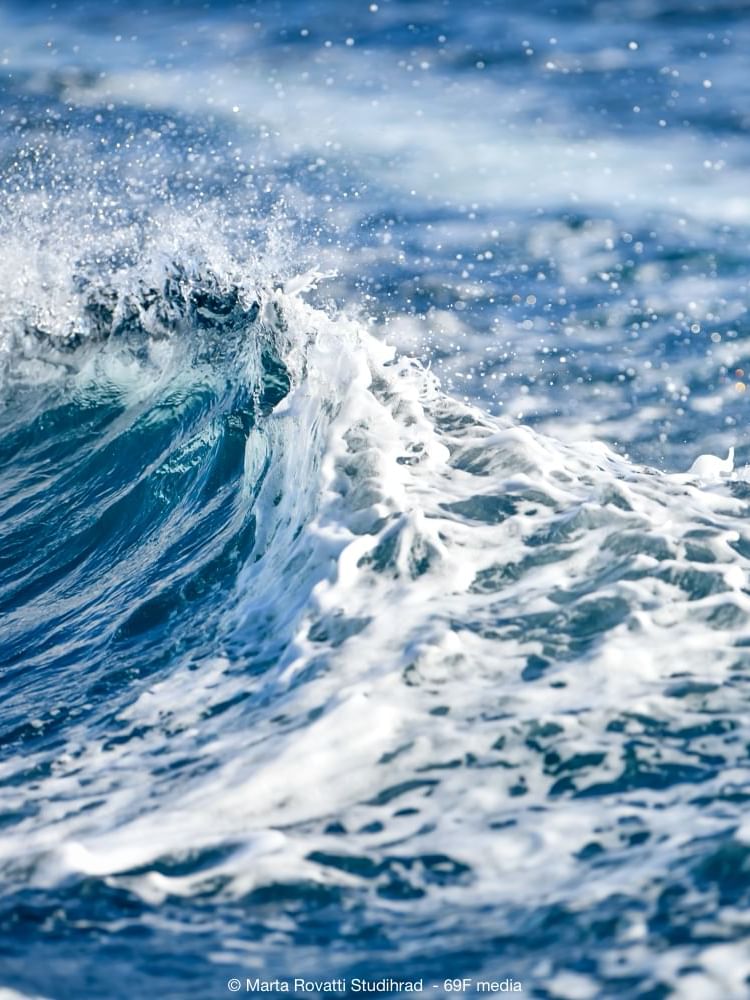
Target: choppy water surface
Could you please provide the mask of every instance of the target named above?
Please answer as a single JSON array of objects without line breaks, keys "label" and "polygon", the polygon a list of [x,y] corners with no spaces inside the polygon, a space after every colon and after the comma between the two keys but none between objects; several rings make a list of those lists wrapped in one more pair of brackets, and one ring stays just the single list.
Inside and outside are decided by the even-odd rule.
[{"label": "choppy water surface", "polygon": [[[740,0],[525,3],[301,0],[275,4],[3,4],[0,8],[0,854],[0,981],[6,996],[80,1000],[226,997],[229,977],[514,978],[529,996],[559,1000],[618,997],[740,1000],[750,994],[750,646],[747,304],[750,224],[750,7]],[[719,456],[685,473],[699,454]]]}]

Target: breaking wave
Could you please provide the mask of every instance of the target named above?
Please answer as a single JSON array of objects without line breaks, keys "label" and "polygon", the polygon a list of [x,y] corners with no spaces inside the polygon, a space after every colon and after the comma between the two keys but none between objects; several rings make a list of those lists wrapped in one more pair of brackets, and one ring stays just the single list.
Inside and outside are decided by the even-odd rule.
[{"label": "breaking wave", "polygon": [[551,991],[575,974],[576,988],[637,996],[680,979],[682,967],[696,961],[736,993],[748,964],[740,945],[750,890],[745,768],[747,763],[748,486],[741,473],[700,480],[634,465],[598,443],[564,444],[447,396],[425,367],[381,344],[362,321],[305,301],[319,274],[280,278],[258,258],[237,261],[179,220],[155,226],[145,244],[77,257],[5,242],[2,343],[0,653],[4,705],[0,773],[5,799],[0,864],[7,890],[0,914],[9,982],[45,993],[52,972],[79,996],[183,995],[173,967],[203,996],[223,987],[227,971],[427,975],[434,980],[471,972],[508,976]]}]

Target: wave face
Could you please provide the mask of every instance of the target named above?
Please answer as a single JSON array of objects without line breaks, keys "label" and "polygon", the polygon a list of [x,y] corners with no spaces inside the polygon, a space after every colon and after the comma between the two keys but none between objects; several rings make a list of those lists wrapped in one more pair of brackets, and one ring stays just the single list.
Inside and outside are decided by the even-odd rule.
[{"label": "wave face", "polygon": [[[699,180],[675,157],[674,199],[665,209],[650,188],[632,199],[591,182],[572,211],[563,182],[542,163],[528,187],[528,144],[568,141],[533,124],[535,93],[520,110],[513,102],[529,71],[512,32],[483,43],[498,17],[493,6],[437,14],[413,4],[372,6],[356,14],[298,3],[271,14],[191,7],[190,30],[158,5],[136,36],[125,12],[80,8],[43,23],[36,6],[2,11],[10,70],[0,89],[0,766],[0,980],[11,996],[88,999],[223,997],[230,977],[423,978],[442,996],[445,978],[517,979],[528,996],[741,998],[747,992],[750,847],[748,768],[749,475],[707,462],[685,475],[686,455],[738,446],[745,320],[736,288],[745,223],[722,169]],[[555,93],[586,128],[595,78],[616,120],[624,94],[648,92],[666,50],[679,69],[708,25],[718,41],[705,60],[718,81],[744,28],[731,4],[679,12],[656,4],[616,15],[563,4],[555,17],[532,4],[513,30],[562,40],[555,71],[572,85]],[[632,185],[647,176],[638,133],[618,130],[570,147],[583,164],[608,149]],[[449,103],[418,116],[414,70]],[[493,98],[517,144],[499,165]],[[351,18],[336,45],[324,45],[332,12]],[[742,149],[744,125],[726,112],[727,147]],[[431,36],[443,38],[442,77],[429,74]],[[354,110],[373,91],[372,122],[360,131]],[[413,150],[394,101],[424,144]],[[699,147],[714,118],[689,125]],[[507,185],[519,196],[513,210],[498,207]],[[437,135],[449,119],[453,144],[442,151]],[[652,155],[682,151],[683,133]],[[709,86],[693,93],[696,116]]]}]

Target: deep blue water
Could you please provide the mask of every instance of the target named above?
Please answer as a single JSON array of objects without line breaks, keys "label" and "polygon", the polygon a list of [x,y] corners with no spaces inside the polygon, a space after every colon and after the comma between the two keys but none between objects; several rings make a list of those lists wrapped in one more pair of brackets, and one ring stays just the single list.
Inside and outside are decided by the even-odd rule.
[{"label": "deep blue water", "polygon": [[336,980],[409,980],[423,978],[428,995],[477,995],[477,981],[517,981],[526,997],[739,1000],[750,995],[750,729],[750,621],[748,259],[750,244],[750,5],[742,2],[361,2],[52,4],[0,3],[0,999],[113,1000],[227,997],[229,980]]}]

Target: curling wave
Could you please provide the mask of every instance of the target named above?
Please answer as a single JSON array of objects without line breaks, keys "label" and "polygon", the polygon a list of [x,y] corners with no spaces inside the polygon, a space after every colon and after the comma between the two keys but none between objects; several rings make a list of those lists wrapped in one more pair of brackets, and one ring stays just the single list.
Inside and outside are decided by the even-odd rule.
[{"label": "curling wave", "polygon": [[[217,967],[376,975],[378,952],[397,976],[498,972],[544,987],[578,954],[589,963],[579,977],[625,995],[675,978],[679,963],[697,955],[735,978],[744,975],[738,922],[750,889],[750,852],[740,776],[749,734],[740,705],[747,691],[747,486],[740,475],[706,483],[633,465],[599,444],[565,445],[457,402],[419,364],[382,345],[360,322],[307,305],[300,293],[315,277],[280,286],[225,264],[152,249],[104,278],[71,267],[42,301],[5,301],[2,426],[1,679],[5,709],[0,774],[8,804],[0,842],[0,867],[9,889],[0,916],[13,981],[45,989],[24,962],[29,934],[50,968],[63,970],[71,940],[83,932],[112,947],[107,968],[86,958],[87,995],[143,995],[154,988],[168,955],[185,961],[198,991],[215,989]],[[120,953],[116,942],[137,933],[139,948]],[[321,968],[320,937],[338,942]],[[699,917],[710,912],[715,931],[708,937]]]}]

